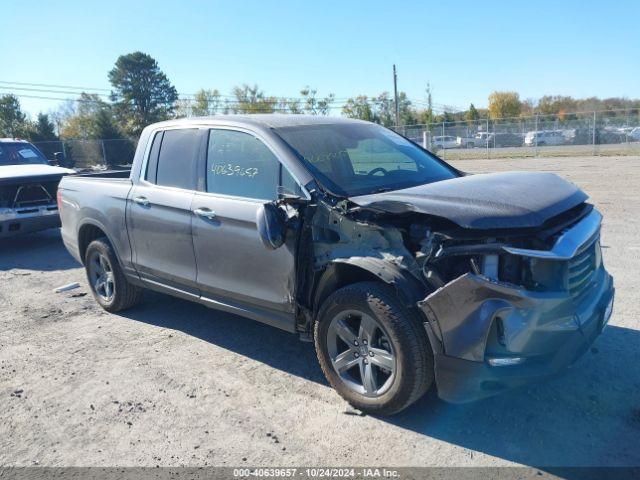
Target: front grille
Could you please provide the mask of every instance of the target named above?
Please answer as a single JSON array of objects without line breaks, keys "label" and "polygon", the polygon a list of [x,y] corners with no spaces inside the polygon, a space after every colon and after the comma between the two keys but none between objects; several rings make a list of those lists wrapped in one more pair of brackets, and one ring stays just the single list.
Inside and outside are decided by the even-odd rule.
[{"label": "front grille", "polygon": [[583,300],[594,276],[597,267],[599,242],[597,238],[591,240],[587,247],[583,248],[578,254],[568,261],[568,289],[574,299],[579,302]]},{"label": "front grille", "polygon": [[54,181],[33,183],[26,183],[14,185],[0,186],[0,208],[6,207],[11,208],[17,208],[49,204],[55,201],[59,180]]}]

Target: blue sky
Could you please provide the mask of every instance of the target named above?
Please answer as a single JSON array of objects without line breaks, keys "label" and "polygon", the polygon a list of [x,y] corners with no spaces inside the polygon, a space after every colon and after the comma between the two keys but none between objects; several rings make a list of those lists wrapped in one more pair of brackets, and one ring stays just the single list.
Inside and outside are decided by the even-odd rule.
[{"label": "blue sky", "polygon": [[[431,84],[435,104],[466,108],[471,101],[477,106],[486,106],[488,95],[495,90],[516,90],[524,100],[548,94],[640,97],[640,0],[597,1],[583,0],[477,1],[277,1],[109,1],[71,0],[63,1],[3,0],[3,17],[0,32],[0,81],[67,85],[109,89],[107,74],[120,54],[141,50],[153,56],[180,92],[192,93],[201,88],[217,88],[227,95],[235,84],[256,83],[270,95],[297,96],[300,88],[310,84],[321,94],[333,92],[339,98],[392,90],[392,63],[398,64],[399,88],[415,99],[424,101],[427,81]],[[57,108],[56,101],[21,98],[22,107],[32,114]],[[65,97],[49,93],[20,91],[9,88],[0,92]]]}]

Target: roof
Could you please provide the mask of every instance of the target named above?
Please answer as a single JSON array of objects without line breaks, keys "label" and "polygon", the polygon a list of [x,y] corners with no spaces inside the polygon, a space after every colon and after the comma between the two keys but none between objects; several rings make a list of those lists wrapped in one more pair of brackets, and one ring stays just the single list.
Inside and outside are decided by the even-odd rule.
[{"label": "roof", "polygon": [[180,124],[201,123],[203,122],[215,124],[224,123],[232,123],[236,125],[240,125],[257,126],[265,128],[276,128],[305,125],[363,123],[370,123],[360,120],[341,117],[336,117],[320,115],[276,114],[231,114],[229,115],[220,115],[201,117],[192,117],[162,122],[160,124]]},{"label": "roof", "polygon": [[12,138],[0,138],[0,143],[29,143],[27,140]]}]

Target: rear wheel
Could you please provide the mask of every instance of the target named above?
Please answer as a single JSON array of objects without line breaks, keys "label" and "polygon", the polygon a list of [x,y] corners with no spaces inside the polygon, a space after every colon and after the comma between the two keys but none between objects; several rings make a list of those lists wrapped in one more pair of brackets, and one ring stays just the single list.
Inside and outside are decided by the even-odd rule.
[{"label": "rear wheel", "polygon": [[375,414],[387,415],[399,412],[420,398],[433,383],[433,356],[426,333],[417,313],[404,308],[391,287],[373,282],[362,282],[345,287],[333,293],[322,305],[315,327],[315,342],[318,358],[324,373],[333,388],[352,405],[360,410]]},{"label": "rear wheel", "polygon": [[96,301],[106,310],[110,312],[117,312],[131,307],[139,301],[142,292],[140,288],[128,282],[121,269],[111,243],[104,237],[91,242],[87,248],[85,256],[85,268],[90,288]]}]

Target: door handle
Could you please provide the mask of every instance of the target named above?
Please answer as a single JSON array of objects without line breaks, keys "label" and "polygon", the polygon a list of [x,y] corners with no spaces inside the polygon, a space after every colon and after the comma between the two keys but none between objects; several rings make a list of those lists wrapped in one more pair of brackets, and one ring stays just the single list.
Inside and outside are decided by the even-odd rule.
[{"label": "door handle", "polygon": [[194,210],[192,212],[198,216],[203,217],[208,219],[212,219],[216,217],[216,216],[215,212],[207,208],[198,208]]},{"label": "door handle", "polygon": [[134,197],[133,201],[138,204],[144,206],[149,206],[150,202],[149,201],[146,197],[142,196],[137,196],[139,197]]}]

